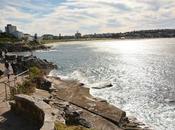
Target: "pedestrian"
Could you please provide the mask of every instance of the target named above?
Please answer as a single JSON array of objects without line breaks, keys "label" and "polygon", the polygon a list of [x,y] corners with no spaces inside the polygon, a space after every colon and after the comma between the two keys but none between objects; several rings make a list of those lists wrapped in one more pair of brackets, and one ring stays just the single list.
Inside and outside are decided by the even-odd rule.
[{"label": "pedestrian", "polygon": [[5,68],[8,69],[9,69],[9,64],[6,60],[5,64]]},{"label": "pedestrian", "polygon": [[5,68],[5,69],[4,73],[6,77],[7,76],[9,82],[10,76],[10,72],[9,68]]},{"label": "pedestrian", "polygon": [[5,77],[6,75],[9,81],[10,75],[9,63],[6,61],[5,64],[5,72],[4,70]]}]

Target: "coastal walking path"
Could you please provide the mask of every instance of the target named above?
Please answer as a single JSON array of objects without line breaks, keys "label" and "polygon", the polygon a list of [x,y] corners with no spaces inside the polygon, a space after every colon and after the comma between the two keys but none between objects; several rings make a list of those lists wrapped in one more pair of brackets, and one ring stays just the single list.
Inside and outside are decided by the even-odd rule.
[{"label": "coastal walking path", "polygon": [[[9,87],[15,87],[15,85],[19,83],[20,85],[23,81],[23,76],[18,76],[16,79],[16,76],[12,75],[10,76],[9,83],[7,77],[3,75],[3,76],[0,77],[0,130],[37,130],[37,129],[33,127],[30,123],[23,119],[19,116],[15,115],[14,113],[10,111],[10,106],[8,102],[8,101],[10,97],[10,91]],[[0,63],[0,70],[4,71],[4,64]],[[10,70],[12,70],[11,67]],[[6,87],[5,85],[6,83]]]}]

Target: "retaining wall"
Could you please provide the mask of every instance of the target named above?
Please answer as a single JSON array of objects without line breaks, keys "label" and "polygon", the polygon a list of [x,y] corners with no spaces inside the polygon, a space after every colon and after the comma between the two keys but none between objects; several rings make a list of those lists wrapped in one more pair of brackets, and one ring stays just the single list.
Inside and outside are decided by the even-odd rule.
[{"label": "retaining wall", "polygon": [[15,96],[15,102],[13,103],[11,103],[11,108],[14,112],[18,113],[22,113],[23,116],[31,121],[33,122],[31,123],[35,123],[39,130],[54,130],[54,125],[55,117],[53,115],[52,108],[48,104],[41,100],[27,95],[21,94]]}]

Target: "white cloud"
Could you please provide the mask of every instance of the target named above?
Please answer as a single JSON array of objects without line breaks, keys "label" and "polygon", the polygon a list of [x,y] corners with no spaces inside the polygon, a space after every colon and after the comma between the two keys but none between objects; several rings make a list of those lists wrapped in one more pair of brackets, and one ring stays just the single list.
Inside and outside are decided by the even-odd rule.
[{"label": "white cloud", "polygon": [[[11,0],[13,1],[4,2],[5,6],[1,9],[2,16],[0,19],[0,24],[12,23],[17,25],[23,30],[30,33],[34,33],[36,32],[40,34],[47,33],[60,34],[58,33],[69,34],[73,34],[77,29],[83,33],[92,33],[115,32],[126,31],[143,29],[162,28],[175,28],[175,0],[113,0],[68,0],[64,2],[60,3],[52,3],[48,0],[47,3],[42,3],[42,7],[37,3],[36,5],[29,0],[25,0],[25,3],[19,3],[15,4],[17,0]],[[26,7],[31,10],[25,11],[21,9]],[[32,12],[35,11],[36,13]]]}]

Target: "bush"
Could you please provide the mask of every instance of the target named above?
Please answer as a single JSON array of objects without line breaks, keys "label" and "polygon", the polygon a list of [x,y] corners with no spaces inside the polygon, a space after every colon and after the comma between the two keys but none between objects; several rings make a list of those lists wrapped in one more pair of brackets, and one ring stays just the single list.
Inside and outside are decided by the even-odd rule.
[{"label": "bush", "polygon": [[5,33],[1,33],[0,36],[0,43],[13,42],[11,43],[16,42],[21,40],[17,38],[10,34]]},{"label": "bush", "polygon": [[11,92],[10,96],[10,99],[14,99],[14,96],[17,94],[25,94],[30,95],[35,92],[36,84],[31,82],[31,80],[27,80],[25,81],[21,84],[18,84],[15,88],[11,87],[13,88],[10,88],[10,94]]},{"label": "bush", "polygon": [[31,41],[27,44],[30,46],[36,46],[40,44],[39,42],[35,40],[36,41]]},{"label": "bush", "polygon": [[29,78],[32,79],[40,77],[43,77],[44,73],[42,70],[36,67],[31,67],[29,70]]},{"label": "bush", "polygon": [[28,81],[24,81],[24,83],[20,85],[17,86],[17,94],[25,94],[29,95],[35,92],[36,84],[32,83],[29,79]]},{"label": "bush", "polygon": [[19,94],[25,94],[30,95],[35,92],[35,88],[40,88],[40,84],[43,79],[44,72],[36,67],[31,67],[29,70],[29,79],[26,79],[22,84],[18,84],[15,88],[11,88],[11,99],[14,99],[14,95]]}]

